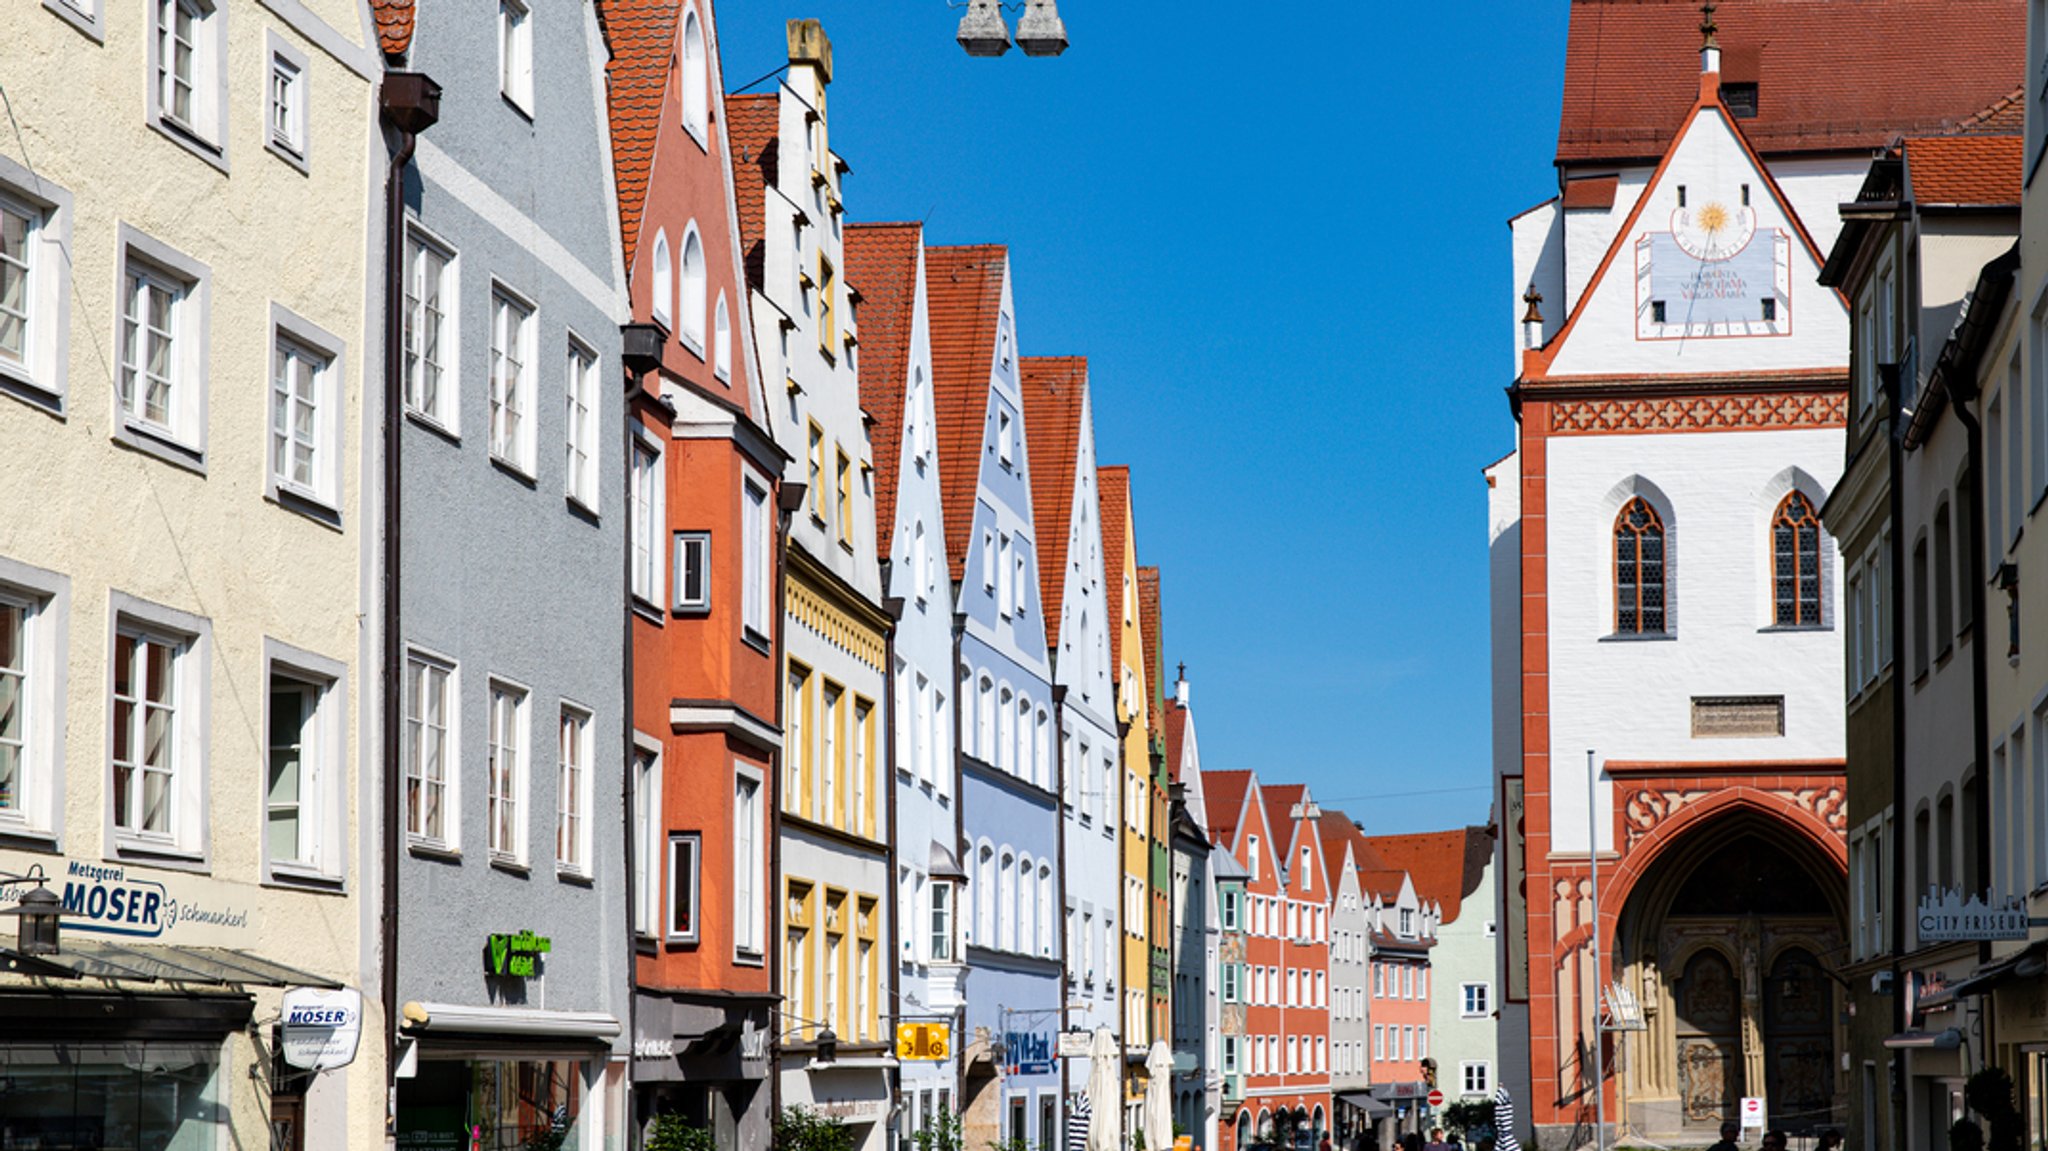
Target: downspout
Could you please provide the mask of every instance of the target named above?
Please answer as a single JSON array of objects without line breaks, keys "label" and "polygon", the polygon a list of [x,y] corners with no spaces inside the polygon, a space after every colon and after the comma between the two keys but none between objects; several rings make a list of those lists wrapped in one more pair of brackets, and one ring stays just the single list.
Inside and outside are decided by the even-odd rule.
[{"label": "downspout", "polygon": [[[768,895],[775,901],[768,906],[780,908],[783,876],[780,849],[782,829],[784,758],[793,751],[788,747],[787,702],[788,671],[786,641],[788,570],[792,517],[803,505],[807,492],[807,484],[780,481],[777,486],[777,504],[779,529],[774,648],[776,729],[783,734],[781,750],[771,758],[775,779],[771,789],[769,850],[770,866]],[[770,1031],[771,1039],[770,1128],[778,1121],[782,1110],[782,1045],[784,1013],[777,1007]],[[768,915],[767,952],[771,987],[782,980],[782,931],[772,929],[780,913]]]},{"label": "downspout", "polygon": [[441,88],[422,72],[387,72],[379,91],[380,119],[396,133],[398,144],[387,171],[385,217],[385,287],[382,535],[384,549],[381,628],[383,673],[381,741],[383,794],[381,840],[381,885],[382,891],[380,992],[387,1057],[386,1139],[395,1138],[397,1083],[399,860],[403,814],[403,750],[404,650],[401,638],[401,450],[404,422],[404,363],[403,326],[405,251],[405,171],[415,152],[418,134],[437,122]]},{"label": "downspout", "polygon": [[[637,898],[637,845],[635,769],[637,758],[635,699],[635,665],[632,526],[633,472],[639,416],[637,400],[644,400],[646,377],[659,368],[664,335],[657,325],[629,322],[621,327],[621,364],[627,374],[622,429],[622,508],[626,509],[622,563],[622,728],[625,769],[622,780],[622,819],[626,857],[623,887],[627,911],[624,924],[628,987],[624,1008],[630,1083],[631,1047],[637,1036],[638,975]],[[632,1117],[633,1099],[627,1099],[630,1146],[640,1147],[644,1132]],[[668,762],[664,756],[661,768],[665,776]],[[665,541],[668,535],[665,524],[660,537]]]},{"label": "downspout", "polygon": [[[1982,477],[1983,436],[1980,420],[1966,405],[1979,399],[1975,367],[1949,383],[1954,410],[1967,432],[1967,485],[1972,495],[1969,521],[1970,549],[1969,571],[1975,640],[1979,650],[1971,661],[1973,744],[1973,767],[1979,779],[1971,818],[1974,822],[1975,842],[1971,860],[1973,888],[1988,882],[1990,876],[1989,807],[1988,659],[1990,627],[1986,614],[1987,604],[1985,567],[1986,539]],[[1979,963],[1990,959],[1989,942],[1979,943]]]},{"label": "downspout", "polygon": [[[1068,879],[1065,748],[1067,744],[1064,709],[1069,689],[1065,684],[1054,684],[1052,688],[1054,731],[1057,736],[1054,754],[1057,830],[1056,856],[1059,862],[1059,909],[1065,925],[1071,929],[1073,922],[1068,907],[1069,888]],[[1066,931],[1062,931],[1062,971],[1059,981],[1060,1007],[1060,1033],[1063,1038],[1070,1029],[1070,1004],[1068,980],[1077,969],[1072,951],[1075,942]],[[1070,1098],[1069,1060],[1060,1059],[1060,1091],[1063,1116]]]},{"label": "downspout", "polygon": [[[886,596],[890,563],[885,559],[882,564],[883,607],[893,622],[885,638],[884,746],[882,786],[885,794],[887,833],[885,837],[888,879],[891,884],[897,884],[899,861],[898,796],[893,761],[898,752],[896,694],[892,680],[896,677],[896,649],[897,631],[906,605],[903,596]],[[893,1006],[889,1018],[892,1023],[901,1023],[901,917],[908,912],[899,904],[888,918],[887,967],[889,974],[888,1002]],[[892,1120],[900,1124],[902,1120],[902,1067],[900,1059],[889,1071],[891,1097],[897,1101],[892,1107]],[[883,1033],[882,1040],[894,1046],[894,1031],[892,1027]]]},{"label": "downspout", "polygon": [[[979,704],[971,694],[972,680],[959,678],[953,715],[954,720],[953,807],[955,830],[954,850],[965,859],[961,869],[967,873],[969,885],[974,883],[976,859],[964,835],[964,756],[963,730],[968,709]],[[971,1039],[966,1032],[966,1014],[964,1004],[964,984],[969,975],[963,946],[959,957],[963,969],[961,995],[962,1004],[954,1008],[953,1021],[956,1084],[953,1097],[959,1113],[964,1117],[967,1101],[965,1092],[967,1061],[963,1053]],[[957,610],[953,613],[951,658],[954,676],[962,677],[962,641],[967,621],[966,614]],[[960,935],[961,901],[955,898],[955,937]],[[953,601],[957,608],[960,586],[957,580],[953,586]]]},{"label": "downspout", "polygon": [[[1901,690],[1900,641],[1906,634],[1904,597],[1898,593],[1904,579],[1902,465],[1905,429],[1903,419],[1902,364],[1879,365],[1887,407],[1888,521],[1892,527],[1888,559],[1891,565],[1890,610],[1894,659],[1890,724],[1892,748],[1890,809],[1896,817],[1906,796],[1906,692]],[[1899,840],[1908,821],[1895,817],[1892,839],[1890,947],[1894,1034],[1904,1033],[1909,1027],[1908,997],[1903,993],[1907,895],[1906,845]],[[1893,1093],[1896,1132],[1904,1133],[1906,1125],[1906,1092]],[[1865,1133],[1866,1142],[1873,1147],[1880,1146],[1875,1133]],[[1904,1057],[1894,1053],[1892,1060],[1902,1065]]]}]

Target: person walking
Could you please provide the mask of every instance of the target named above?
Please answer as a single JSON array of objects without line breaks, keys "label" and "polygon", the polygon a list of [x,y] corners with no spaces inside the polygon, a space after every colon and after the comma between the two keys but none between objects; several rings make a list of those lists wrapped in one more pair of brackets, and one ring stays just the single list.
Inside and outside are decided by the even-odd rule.
[{"label": "person walking", "polygon": [[1720,1126],[1720,1141],[1711,1146],[1710,1151],[1738,1151],[1737,1144],[1740,1129],[1737,1123],[1730,1121],[1724,1121]]}]

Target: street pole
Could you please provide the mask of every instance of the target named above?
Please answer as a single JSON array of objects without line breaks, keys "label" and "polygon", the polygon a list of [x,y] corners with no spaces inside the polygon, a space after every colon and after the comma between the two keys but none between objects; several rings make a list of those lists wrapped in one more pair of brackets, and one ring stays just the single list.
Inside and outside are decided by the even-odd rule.
[{"label": "street pole", "polygon": [[1594,749],[1587,749],[1588,790],[1588,826],[1592,913],[1592,929],[1590,940],[1593,974],[1591,1042],[1594,1066],[1592,1087],[1595,1099],[1596,1121],[1594,1145],[1595,1151],[1604,1151],[1604,1054],[1602,1048],[1600,1022],[1600,1000],[1602,981],[1600,942],[1601,919],[1598,860],[1597,781]]}]

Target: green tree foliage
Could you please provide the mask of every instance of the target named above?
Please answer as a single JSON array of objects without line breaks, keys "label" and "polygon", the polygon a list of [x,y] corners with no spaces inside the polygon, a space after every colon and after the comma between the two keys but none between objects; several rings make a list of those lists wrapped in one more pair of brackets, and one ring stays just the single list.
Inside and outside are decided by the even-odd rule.
[{"label": "green tree foliage", "polygon": [[854,1134],[844,1123],[821,1115],[806,1106],[798,1105],[784,1108],[774,1126],[772,1144],[774,1151],[853,1151],[855,1144]]},{"label": "green tree foliage", "polygon": [[1441,1125],[1447,1129],[1459,1131],[1467,1143],[1475,1143],[1477,1139],[1494,1131],[1494,1103],[1491,1098],[1479,1099],[1463,1099],[1447,1104],[1440,1113]]},{"label": "green tree foliage", "polygon": [[710,1131],[690,1124],[680,1116],[669,1114],[655,1116],[645,1147],[646,1151],[718,1151],[713,1135]]}]

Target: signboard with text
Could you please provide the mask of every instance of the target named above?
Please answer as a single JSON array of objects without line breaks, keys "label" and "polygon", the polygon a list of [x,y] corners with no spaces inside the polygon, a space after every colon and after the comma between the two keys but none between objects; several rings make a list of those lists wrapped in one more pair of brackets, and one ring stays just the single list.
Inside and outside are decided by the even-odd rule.
[{"label": "signboard with text", "polygon": [[2029,917],[2023,901],[2020,897],[2000,897],[1994,890],[1983,896],[1972,894],[1966,898],[1959,888],[1931,888],[1919,900],[1916,920],[1919,942],[1924,943],[1970,941],[2003,941],[2024,940],[2028,937]]},{"label": "signboard with text", "polygon": [[357,1055],[362,1019],[362,993],[352,988],[331,989],[296,987],[285,990],[281,1007],[281,1043],[283,1059],[290,1066],[317,1071],[346,1067]]}]

